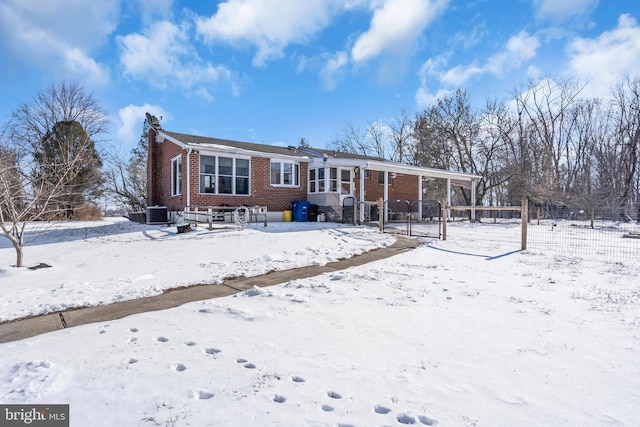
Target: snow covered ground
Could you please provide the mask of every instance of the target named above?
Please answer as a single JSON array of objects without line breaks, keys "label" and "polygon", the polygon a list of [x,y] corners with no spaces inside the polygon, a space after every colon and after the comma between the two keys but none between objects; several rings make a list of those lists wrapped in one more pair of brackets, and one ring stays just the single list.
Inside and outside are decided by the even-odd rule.
[{"label": "snow covered ground", "polygon": [[[640,417],[640,289],[638,262],[541,250],[516,251],[512,242],[473,237],[487,230],[470,226],[451,229],[448,241],[428,241],[416,250],[358,267],[261,289],[255,288],[232,297],[190,303],[174,309],[137,315],[114,321],[71,328],[16,342],[0,344],[0,403],[70,403],[72,426],[233,426],[262,425],[361,426],[386,425],[495,426],[531,425],[636,426]],[[164,288],[195,283],[217,283],[229,276],[251,276],[274,270],[324,263],[392,243],[393,238],[370,228],[324,223],[285,223],[234,231],[175,234],[175,228],[145,226],[110,218],[100,223],[66,223],[45,226],[25,251],[27,266],[45,262],[53,267],[36,270],[13,269],[14,250],[0,239],[0,318],[4,320],[73,306],[105,303],[159,293]]]}]

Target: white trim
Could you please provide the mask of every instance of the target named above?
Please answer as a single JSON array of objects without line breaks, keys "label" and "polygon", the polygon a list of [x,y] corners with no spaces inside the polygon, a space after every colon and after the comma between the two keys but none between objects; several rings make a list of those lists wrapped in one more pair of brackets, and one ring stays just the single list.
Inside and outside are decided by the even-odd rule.
[{"label": "white trim", "polygon": [[[300,188],[301,184],[301,168],[299,162],[287,159],[283,159],[281,156],[277,158],[271,158],[269,166],[269,184],[271,187],[284,188]],[[280,184],[275,184],[271,182],[271,166],[275,163],[280,164]],[[293,169],[292,174],[295,183],[291,184],[284,184],[284,175],[285,173],[284,164],[291,164]]]},{"label": "white trim", "polygon": [[[203,196],[235,196],[242,197],[251,196],[252,170],[252,162],[250,157],[244,156],[234,156],[206,153],[199,151],[198,154],[198,174],[197,187],[198,195]],[[220,179],[220,175],[219,171],[221,158],[228,158],[232,160],[232,193],[219,193]],[[215,176],[214,189],[214,193],[205,192],[201,192],[200,181],[202,175]],[[215,158],[215,167],[213,173],[201,172],[201,158],[204,156]],[[236,175],[237,165],[236,160],[244,160],[248,162],[248,176]],[[237,193],[236,180],[239,178],[248,178],[248,193]],[[230,175],[221,175],[227,177]]]}]

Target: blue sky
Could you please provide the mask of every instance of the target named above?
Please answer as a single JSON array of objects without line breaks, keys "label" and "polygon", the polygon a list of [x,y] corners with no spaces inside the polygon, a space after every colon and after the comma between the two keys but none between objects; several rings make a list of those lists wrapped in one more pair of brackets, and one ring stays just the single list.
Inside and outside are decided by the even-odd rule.
[{"label": "blue sky", "polygon": [[458,87],[467,89],[475,106],[481,107],[487,98],[507,99],[514,89],[540,77],[575,78],[588,83],[584,95],[605,96],[610,87],[640,72],[640,1],[636,0],[261,0],[192,1],[152,0],[129,1],[107,0],[0,0],[0,124],[4,124],[19,105],[30,100],[38,90],[64,79],[78,83],[94,94],[110,115],[112,123],[108,144],[125,153],[137,143],[146,111],[161,117],[166,130],[259,143],[293,145],[303,137],[314,147],[325,147],[348,126],[361,126],[398,117],[403,108],[411,117]]}]

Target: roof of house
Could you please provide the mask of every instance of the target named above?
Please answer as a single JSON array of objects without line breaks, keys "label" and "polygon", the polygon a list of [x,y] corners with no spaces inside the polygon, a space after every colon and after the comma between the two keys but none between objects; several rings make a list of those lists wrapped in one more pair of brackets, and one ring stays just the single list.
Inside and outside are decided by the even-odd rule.
[{"label": "roof of house", "polygon": [[298,147],[286,147],[237,141],[215,138],[192,135],[166,131],[162,130],[161,132],[168,136],[185,144],[191,146],[195,146],[215,148],[222,146],[229,147],[252,152],[289,156],[306,157],[309,155],[296,149]]},{"label": "roof of house", "polygon": [[161,130],[161,132],[185,144],[193,146],[195,145],[215,147],[220,146],[232,147],[238,149],[270,154],[277,154],[290,156],[309,157],[323,157],[347,159],[388,161],[381,157],[342,152],[334,150],[313,148],[314,147],[295,147],[291,146],[287,147],[238,141],[186,134]]},{"label": "roof of house", "polygon": [[309,162],[313,159],[323,159],[327,165],[336,166],[351,166],[362,167],[375,170],[434,177],[439,178],[448,178],[468,181],[480,178],[480,176],[472,174],[455,172],[445,170],[409,165],[390,161],[381,157],[363,155],[359,154],[339,152],[335,150],[319,149],[308,147],[286,147],[237,141],[171,132],[159,129],[164,136],[183,146],[201,150],[220,150],[228,152],[241,152],[245,154],[258,154],[271,157],[277,156],[290,157],[296,157],[303,161]]}]

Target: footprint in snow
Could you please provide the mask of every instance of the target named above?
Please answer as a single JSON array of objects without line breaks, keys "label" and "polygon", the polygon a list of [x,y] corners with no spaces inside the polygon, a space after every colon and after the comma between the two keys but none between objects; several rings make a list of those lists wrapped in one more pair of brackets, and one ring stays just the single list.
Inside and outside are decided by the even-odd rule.
[{"label": "footprint in snow", "polygon": [[291,378],[293,382],[300,383],[305,382],[305,379],[299,376],[292,376],[292,378]]},{"label": "footprint in snow", "polygon": [[284,403],[286,400],[287,399],[283,396],[275,394],[273,398],[273,401],[279,403]]},{"label": "footprint in snow", "polygon": [[[202,350],[204,353],[210,355],[214,355],[221,352],[221,350],[214,348],[206,348]],[[238,363],[240,363],[239,361]]]},{"label": "footprint in snow", "polygon": [[330,406],[332,405],[327,405],[325,404],[321,406],[321,409],[326,412],[330,412],[334,410],[334,407]]},{"label": "footprint in snow", "polygon": [[374,407],[374,411],[379,414],[387,414],[392,410],[382,405],[377,405]]},{"label": "footprint in snow", "polygon": [[197,345],[197,343],[193,341],[187,341],[183,344],[186,346],[193,346]]},{"label": "footprint in snow", "polygon": [[237,358],[236,361],[236,363],[243,364],[247,362],[247,360],[243,358]]},{"label": "footprint in snow", "polygon": [[330,391],[327,393],[328,397],[329,397],[333,399],[340,399],[343,397],[340,394],[334,391]]},{"label": "footprint in snow", "polygon": [[163,336],[159,336],[161,337],[157,337],[156,340],[159,342],[168,342],[169,340],[169,339]]},{"label": "footprint in snow", "polygon": [[200,391],[191,392],[190,395],[195,399],[201,400],[205,400],[210,399],[214,397],[214,394],[206,391],[198,390]]},{"label": "footprint in snow", "polygon": [[416,418],[407,414],[403,413],[399,414],[396,418],[399,423],[407,425],[412,425],[416,423]]},{"label": "footprint in snow", "polygon": [[420,422],[424,425],[427,425],[432,426],[437,424],[436,420],[430,418],[425,416],[419,416],[418,418]]},{"label": "footprint in snow", "polygon": [[188,368],[183,364],[181,363],[176,363],[171,365],[171,369],[180,372],[184,371]]},{"label": "footprint in snow", "polygon": [[422,424],[432,426],[438,424],[435,420],[425,416],[420,416],[417,418],[409,415],[405,413],[401,413],[396,418],[399,423],[407,425],[413,425],[418,421]]},{"label": "footprint in snow", "polygon": [[136,328],[130,328],[129,331],[133,333],[139,332],[138,331],[138,329]]}]

